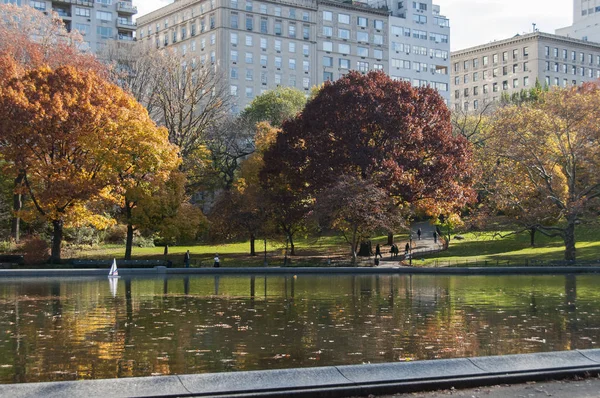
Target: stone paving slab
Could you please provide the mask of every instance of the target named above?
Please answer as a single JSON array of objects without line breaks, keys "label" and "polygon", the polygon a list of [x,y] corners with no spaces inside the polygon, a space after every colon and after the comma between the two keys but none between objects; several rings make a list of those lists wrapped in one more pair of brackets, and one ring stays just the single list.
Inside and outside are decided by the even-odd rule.
[{"label": "stone paving slab", "polygon": [[487,373],[508,373],[536,371],[536,372],[567,368],[568,367],[575,367],[598,366],[598,363],[591,360],[578,351],[570,351],[566,352],[553,352],[530,354],[507,355],[503,356],[470,358],[472,363]]},{"label": "stone paving slab", "polygon": [[34,383],[0,385],[0,397],[13,398],[85,398],[110,398],[133,397],[159,397],[169,395],[186,395],[190,394],[184,387],[177,376],[163,376],[159,377],[147,377],[77,381]]},{"label": "stone paving slab", "polygon": [[254,391],[292,390],[302,388],[318,388],[353,385],[353,383],[347,379],[334,367],[322,367],[320,368],[309,368],[287,369],[264,371],[252,371],[191,375],[185,375],[179,376],[183,384],[190,392],[197,394],[220,393],[236,393]]},{"label": "stone paving slab", "polygon": [[437,378],[443,379],[455,377],[474,376],[481,375],[486,372],[476,366],[467,359],[445,359],[443,360],[421,361],[397,363],[391,363],[364,365],[358,365],[338,366],[339,371],[347,378],[356,383],[374,383],[404,381],[423,380]]}]

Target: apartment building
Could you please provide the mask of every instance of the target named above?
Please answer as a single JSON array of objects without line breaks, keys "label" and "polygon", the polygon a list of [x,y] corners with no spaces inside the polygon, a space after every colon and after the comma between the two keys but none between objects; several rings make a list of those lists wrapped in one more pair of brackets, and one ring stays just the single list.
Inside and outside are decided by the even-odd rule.
[{"label": "apartment building", "polygon": [[125,43],[133,43],[136,25],[132,18],[137,12],[137,7],[133,6],[131,1],[102,0],[0,0],[4,4],[14,4],[20,6],[28,5],[37,10],[47,13],[54,11],[61,17],[68,31],[75,29],[81,33],[88,49],[95,53],[99,53],[103,46],[107,43],[114,40]]},{"label": "apartment building", "polygon": [[573,0],[573,21],[572,25],[567,27],[556,30],[556,34],[586,41],[600,42],[600,0]]},{"label": "apartment building", "polygon": [[392,78],[411,82],[415,86],[430,86],[437,89],[449,105],[450,98],[450,55],[450,29],[449,20],[440,13],[440,7],[429,1],[421,0],[420,2],[398,2],[389,19],[390,55],[388,73]]},{"label": "apartment building", "polygon": [[451,109],[468,111],[477,110],[487,103],[500,100],[503,93],[510,95],[533,87],[537,79],[542,85],[565,87],[569,85],[577,85],[600,78],[600,44],[536,31],[525,35],[518,35],[512,38],[453,52],[451,56]]},{"label": "apartment building", "polygon": [[[390,14],[391,0],[374,0],[370,2],[345,2],[330,0],[175,0],[175,2],[139,18],[137,33],[138,42],[162,48],[172,48],[181,53],[197,55],[201,63],[211,63],[225,78],[233,100],[232,111],[238,113],[256,96],[279,85],[295,87],[308,93],[311,87],[328,80],[335,80],[352,69],[365,73],[370,70],[383,70],[390,73]],[[419,85],[432,84],[448,93],[443,78],[443,70],[448,84],[449,50],[449,27],[446,19],[439,16],[439,7],[432,5],[429,0],[424,3],[414,2],[415,12],[423,16],[419,22],[420,27],[438,24],[425,33],[425,43],[414,50],[416,55],[428,61],[419,62],[419,67],[401,75],[395,74],[395,78],[403,78]],[[406,22],[407,13],[403,6],[396,11],[399,26],[418,24],[413,20]],[[436,76],[424,78],[425,74],[432,69],[436,71]],[[411,36],[405,40],[424,40],[419,32],[416,39]],[[444,31],[444,36],[438,36],[438,30]],[[434,57],[440,62],[431,62]],[[440,47],[443,52],[435,52]]]},{"label": "apartment building", "polygon": [[350,70],[356,70],[363,73],[373,70],[388,71],[388,13],[387,8],[378,8],[372,7],[365,3],[342,3],[335,1],[324,0],[318,2],[317,69],[323,73],[317,76],[317,84],[329,80],[334,81],[345,74]]}]

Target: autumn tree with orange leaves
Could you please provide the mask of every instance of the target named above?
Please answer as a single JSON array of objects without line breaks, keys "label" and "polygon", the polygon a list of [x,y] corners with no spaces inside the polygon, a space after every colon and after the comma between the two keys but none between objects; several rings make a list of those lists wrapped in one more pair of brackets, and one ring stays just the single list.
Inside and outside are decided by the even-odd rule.
[{"label": "autumn tree with orange leaves", "polygon": [[[15,173],[22,173],[25,188],[35,211],[53,226],[53,241],[50,261],[60,262],[63,225],[88,217],[93,222],[101,223],[101,218],[90,212],[90,206],[112,192],[110,187],[125,183],[124,178],[130,179],[143,178],[136,167],[143,167],[134,160],[146,157],[144,145],[140,141],[149,141],[148,145],[161,145],[168,144],[166,131],[157,129],[142,106],[116,86],[107,82],[92,72],[78,71],[71,67],[60,67],[53,71],[45,66],[31,71],[21,77],[10,80],[0,92],[0,134],[3,140],[0,151]],[[155,171],[165,161],[148,157],[149,169]],[[175,154],[175,148],[166,147],[164,156],[169,157]],[[125,186],[125,193],[133,186]]]},{"label": "autumn tree with orange leaves", "polygon": [[[70,65],[82,70],[92,70],[104,76],[108,74],[106,67],[95,58],[92,54],[83,52],[84,41],[81,35],[76,31],[67,32],[61,18],[53,11],[49,16],[28,6],[20,6],[10,5],[0,5],[0,86],[9,79],[20,76],[27,71],[44,65],[54,68],[61,66]],[[18,172],[14,179],[12,234],[14,240],[19,243],[20,233],[20,219],[18,215],[19,211],[22,207],[23,175]]]}]

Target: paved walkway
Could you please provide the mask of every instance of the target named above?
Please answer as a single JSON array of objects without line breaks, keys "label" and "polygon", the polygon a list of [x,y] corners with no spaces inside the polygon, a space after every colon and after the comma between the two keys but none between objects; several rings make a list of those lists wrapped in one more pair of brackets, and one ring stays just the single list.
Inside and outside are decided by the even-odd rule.
[{"label": "paved walkway", "polygon": [[[435,240],[433,234],[437,228],[428,221],[424,221],[411,224],[412,245],[412,249],[411,253],[413,260],[417,264],[421,259],[420,254],[441,251],[443,246],[439,238]],[[390,249],[387,245],[382,248],[382,253],[384,256],[377,268],[385,268],[407,266],[404,263],[404,252],[407,241],[395,241],[400,251],[400,254],[398,259],[391,258]],[[419,240],[418,232],[420,228],[421,232],[421,235]]]},{"label": "paved walkway", "polygon": [[481,398],[506,398],[510,397],[519,398],[540,398],[553,397],[562,398],[566,397],[571,398],[598,398],[600,395],[600,378],[594,376],[593,378],[561,380],[559,381],[533,382],[511,385],[499,385],[488,387],[482,387],[470,389],[456,389],[442,390],[431,392],[398,394],[392,395],[378,396],[378,398],[439,398],[458,397]]}]

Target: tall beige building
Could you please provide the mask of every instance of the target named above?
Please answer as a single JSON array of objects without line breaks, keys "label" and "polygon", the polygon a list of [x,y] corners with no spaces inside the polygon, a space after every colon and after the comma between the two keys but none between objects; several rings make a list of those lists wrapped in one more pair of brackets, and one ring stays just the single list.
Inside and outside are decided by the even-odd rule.
[{"label": "tall beige building", "polygon": [[500,100],[503,93],[510,95],[533,87],[538,79],[541,85],[560,86],[577,85],[600,78],[600,44],[539,32],[535,32],[454,52],[451,55],[451,107],[456,110],[472,111],[480,108],[487,103]]},{"label": "tall beige building", "polygon": [[95,53],[99,52],[106,43],[114,40],[127,43],[133,43],[136,25],[132,18],[137,12],[131,1],[103,0],[0,0],[4,4],[14,4],[20,6],[27,5],[37,10],[47,13],[54,11],[61,17],[68,31],[77,30],[82,34],[88,49]]},{"label": "tall beige building", "polygon": [[[404,36],[395,40],[403,45],[402,50],[421,58],[407,61],[407,70],[392,75],[419,85],[434,84],[448,99],[449,33],[448,20],[439,15],[439,7],[431,4],[431,0],[415,1],[409,13],[403,2],[392,4],[399,9],[393,12],[386,0],[344,2],[329,0],[178,0],[138,19],[137,42],[152,44],[160,48],[174,48],[179,52],[198,55],[200,62],[213,64],[227,79],[233,101],[232,112],[239,112],[256,96],[277,86],[292,86],[309,93],[311,87],[327,80],[336,80],[352,69],[365,73],[371,70],[383,70],[390,75],[390,32],[395,33],[402,26]],[[394,26],[389,23],[392,15],[396,15]]]}]

